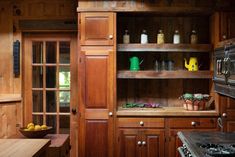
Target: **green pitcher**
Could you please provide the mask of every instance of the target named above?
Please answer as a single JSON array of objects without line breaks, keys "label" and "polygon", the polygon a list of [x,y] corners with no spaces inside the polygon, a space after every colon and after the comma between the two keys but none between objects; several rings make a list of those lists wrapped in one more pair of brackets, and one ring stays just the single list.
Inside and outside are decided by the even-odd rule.
[{"label": "green pitcher", "polygon": [[138,57],[134,56],[135,57],[131,57],[130,60],[130,71],[136,71],[140,70],[140,65],[143,61],[143,60],[140,62]]}]

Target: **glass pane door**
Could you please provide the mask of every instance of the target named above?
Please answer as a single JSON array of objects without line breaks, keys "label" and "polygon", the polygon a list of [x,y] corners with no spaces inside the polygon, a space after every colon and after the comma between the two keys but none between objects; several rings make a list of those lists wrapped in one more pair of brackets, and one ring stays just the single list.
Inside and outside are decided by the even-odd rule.
[{"label": "glass pane door", "polygon": [[70,53],[71,55],[70,41],[58,40],[42,40],[38,41],[32,41],[32,78],[32,87],[31,91],[32,95],[32,110],[33,122],[40,125],[45,124],[53,127],[53,133],[69,133],[70,123],[70,96],[71,92],[70,87],[71,82],[70,79]]}]

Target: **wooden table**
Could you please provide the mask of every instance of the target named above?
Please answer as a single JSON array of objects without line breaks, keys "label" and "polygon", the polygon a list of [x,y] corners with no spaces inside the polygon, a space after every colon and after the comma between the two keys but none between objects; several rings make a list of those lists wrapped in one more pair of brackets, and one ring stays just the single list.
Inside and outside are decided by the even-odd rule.
[{"label": "wooden table", "polygon": [[50,140],[48,139],[0,139],[0,157],[41,157],[45,156],[47,149],[48,148],[50,144]]},{"label": "wooden table", "polygon": [[[51,141],[48,148],[47,153],[48,154],[42,157],[69,157],[70,155],[70,139],[68,134],[49,134],[42,138],[43,139],[49,140]],[[24,136],[20,134],[19,134],[17,135],[15,135],[8,138],[10,139],[29,139]],[[1,154],[0,157],[2,157]]]}]

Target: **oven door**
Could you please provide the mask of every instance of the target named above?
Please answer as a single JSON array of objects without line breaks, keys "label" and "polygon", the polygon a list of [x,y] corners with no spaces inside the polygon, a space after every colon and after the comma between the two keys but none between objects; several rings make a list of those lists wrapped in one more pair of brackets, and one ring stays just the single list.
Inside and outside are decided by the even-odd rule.
[{"label": "oven door", "polygon": [[228,66],[229,75],[228,80],[228,84],[232,86],[235,86],[235,46],[234,48],[230,50],[229,55],[229,64],[228,62],[229,66],[228,64],[229,68]]},{"label": "oven door", "polygon": [[215,85],[215,91],[221,94],[231,97],[235,98],[235,45],[231,45],[224,48],[219,48],[215,50],[214,63],[214,78],[213,78]]}]

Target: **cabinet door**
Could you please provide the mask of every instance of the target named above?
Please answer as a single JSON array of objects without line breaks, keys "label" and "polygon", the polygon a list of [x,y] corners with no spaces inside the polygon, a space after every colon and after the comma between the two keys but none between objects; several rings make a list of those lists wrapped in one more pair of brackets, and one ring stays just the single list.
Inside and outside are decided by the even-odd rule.
[{"label": "cabinet door", "polygon": [[113,42],[114,36],[114,28],[113,30],[114,24],[114,15],[113,13],[109,13],[97,12],[95,13],[82,13],[80,14],[81,24],[78,26],[82,27],[80,28],[81,32],[80,41],[81,41],[81,45],[113,45],[114,41]]},{"label": "cabinet door", "polygon": [[119,130],[118,143],[118,157],[141,157],[141,149],[142,143],[140,135],[138,130],[136,129],[121,129]]},{"label": "cabinet door", "polygon": [[221,108],[221,113],[223,121],[223,131],[232,132],[234,132],[235,130],[235,99],[220,95],[219,96],[219,101]]},{"label": "cabinet door", "polygon": [[81,82],[80,80],[81,92],[82,94],[80,98],[80,130],[79,134],[80,138],[80,157],[113,157],[113,118],[112,114],[113,110],[113,100],[112,95],[113,81],[113,62],[111,58],[113,58],[113,51],[105,48],[90,47],[85,50],[82,49],[80,56],[82,58],[79,65],[79,71]]},{"label": "cabinet door", "polygon": [[152,130],[148,129],[143,131],[142,132],[142,157],[163,157],[164,155],[164,147],[165,143],[164,136],[164,131],[160,130]]},{"label": "cabinet door", "polygon": [[235,12],[224,12],[222,13],[221,14],[221,32],[220,39],[223,40],[228,39],[235,38],[235,31],[234,27],[235,25]]},{"label": "cabinet door", "polygon": [[170,133],[168,143],[168,150],[167,154],[168,152],[167,156],[170,157],[180,157],[180,155],[177,149],[178,147],[182,146],[182,142],[181,141],[177,135],[177,132],[179,131],[171,130]]}]

